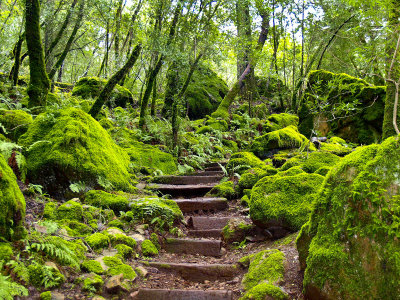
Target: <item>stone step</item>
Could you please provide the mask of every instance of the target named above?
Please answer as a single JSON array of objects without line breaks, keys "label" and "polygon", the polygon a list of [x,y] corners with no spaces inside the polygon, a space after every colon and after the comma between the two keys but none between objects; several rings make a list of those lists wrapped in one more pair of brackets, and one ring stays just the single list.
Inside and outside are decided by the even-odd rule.
[{"label": "stone step", "polygon": [[221,165],[225,167],[227,165],[227,161],[223,161],[225,162],[210,162],[205,164],[204,166],[205,168],[214,167],[219,167]]},{"label": "stone step", "polygon": [[189,218],[188,223],[189,226],[196,230],[221,229],[223,229],[228,223],[231,218],[229,217],[204,217],[194,216]]},{"label": "stone step", "polygon": [[232,291],[224,290],[209,290],[205,291],[199,290],[179,290],[157,289],[139,289],[138,291],[132,294],[131,299],[134,300],[197,300],[233,300],[233,295]]},{"label": "stone step", "polygon": [[228,207],[228,202],[226,198],[215,198],[209,197],[211,198],[203,198],[181,199],[174,199],[174,200],[180,208],[183,213],[187,213],[192,212],[192,213],[205,212],[215,212],[227,209]]},{"label": "stone step", "polygon": [[188,185],[182,185],[160,184],[147,184],[150,189],[158,190],[160,193],[164,194],[168,194],[174,197],[201,197],[203,196],[213,188],[216,184],[216,183],[212,184],[208,184]]},{"label": "stone step", "polygon": [[153,182],[156,183],[161,184],[182,185],[188,185],[209,184],[218,183],[222,179],[223,175],[202,176],[198,176],[195,175],[191,176],[162,176],[154,178]]},{"label": "stone step", "polygon": [[207,256],[221,257],[222,253],[221,254],[222,240],[199,239],[177,238],[167,238],[163,247],[166,251],[170,253],[183,254],[197,254]]},{"label": "stone step", "polygon": [[204,282],[205,280],[214,281],[212,280],[226,281],[231,280],[235,277],[240,274],[240,269],[237,265],[229,264],[209,264],[187,263],[177,263],[155,262],[148,262],[148,266],[156,268],[161,271],[166,272],[172,273],[181,277],[186,280],[190,281],[199,282]]},{"label": "stone step", "polygon": [[221,238],[222,233],[222,229],[209,229],[207,230],[189,230],[188,232],[188,236],[192,237],[201,238]]},{"label": "stone step", "polygon": [[219,170],[215,171],[199,171],[193,174],[196,176],[225,176],[225,174],[222,170]]},{"label": "stone step", "polygon": [[203,170],[205,171],[223,171],[221,167],[218,165],[217,166],[207,167]]}]

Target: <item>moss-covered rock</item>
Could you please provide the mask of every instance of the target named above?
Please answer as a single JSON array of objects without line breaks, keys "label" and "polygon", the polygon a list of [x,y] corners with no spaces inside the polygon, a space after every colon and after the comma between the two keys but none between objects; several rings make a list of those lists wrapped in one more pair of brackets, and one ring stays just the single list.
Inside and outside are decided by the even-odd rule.
[{"label": "moss-covered rock", "polygon": [[150,222],[156,217],[160,217],[168,223],[172,223],[183,218],[183,215],[179,207],[175,201],[157,198],[145,198],[143,199],[136,199],[131,201],[130,207],[133,214],[133,219],[140,220]]},{"label": "moss-covered rock", "polygon": [[217,197],[221,197],[229,199],[233,199],[237,196],[237,192],[236,192],[234,183],[231,181],[228,181],[221,183],[213,187],[207,194],[209,196]]},{"label": "moss-covered rock", "polygon": [[307,86],[305,90],[303,101],[298,113],[300,118],[299,132],[309,137],[313,128],[319,132],[321,136],[326,136],[330,133],[353,143],[364,144],[369,144],[381,140],[384,108],[384,103],[386,92],[385,87],[375,86],[368,83],[364,80],[352,77],[346,74],[337,74],[322,70],[316,70],[309,73]]},{"label": "moss-covered rock", "polygon": [[23,237],[25,230],[23,226],[25,215],[25,206],[26,206],[24,197],[17,183],[17,179],[12,170],[8,165],[4,158],[0,153],[0,237],[7,240],[14,240]]},{"label": "moss-covered rock", "polygon": [[99,274],[99,275],[104,274],[104,270],[100,262],[99,262],[95,260],[86,260],[81,264],[81,268],[85,271],[92,273]]},{"label": "moss-covered rock", "polygon": [[[239,261],[248,268],[248,273],[243,277],[242,284],[247,293],[240,299],[255,299],[259,300],[266,299],[288,299],[287,295],[279,286],[280,281],[282,281],[284,276],[286,259],[284,253],[276,249],[272,250],[266,250],[244,257]],[[277,298],[273,298],[276,294]]]},{"label": "moss-covered rock", "polygon": [[278,173],[278,170],[269,165],[267,165],[263,168],[253,168],[246,171],[240,178],[238,184],[241,190],[248,189],[252,189],[253,186],[261,179],[266,176],[269,176],[274,175]]},{"label": "moss-covered rock", "polygon": [[12,246],[8,243],[0,243],[0,261],[7,261],[11,259],[13,255],[13,251]]},{"label": "moss-covered rock", "polygon": [[141,249],[143,256],[147,257],[156,256],[158,255],[158,250],[156,246],[155,246],[151,240],[144,240],[141,245]]},{"label": "moss-covered rock", "polygon": [[21,110],[0,110],[0,123],[4,128],[7,132],[1,132],[13,141],[17,141],[19,137],[27,131],[28,127],[33,121],[32,116],[26,112]]},{"label": "moss-covered rock", "polygon": [[208,126],[217,131],[219,131],[223,132],[228,130],[228,125],[227,121],[222,119],[218,119],[212,118],[210,117],[205,123],[206,126]]},{"label": "moss-covered rock", "polygon": [[29,282],[34,286],[38,288],[44,287],[44,281],[49,286],[53,288],[58,287],[63,283],[64,283],[65,279],[64,275],[56,268],[52,266],[43,265],[35,262],[35,263],[28,266]]},{"label": "moss-covered rock", "polygon": [[[94,77],[83,77],[76,83],[72,91],[72,96],[79,96],[84,99],[93,98],[97,98],[107,82],[106,80]],[[127,89],[117,84],[112,93],[110,99],[107,104],[114,107],[120,106],[121,107],[125,107],[129,103],[133,103],[133,96],[131,92]]]},{"label": "moss-covered rock", "polygon": [[352,152],[352,147],[346,143],[346,141],[338,137],[332,137],[326,142],[322,142],[320,145],[320,150],[324,152],[327,152],[335,154],[339,156],[344,156]]},{"label": "moss-covered rock", "polygon": [[304,135],[300,134],[295,126],[289,126],[282,129],[267,133],[255,139],[251,145],[251,151],[260,158],[264,158],[272,156],[276,150],[280,150],[298,148],[304,148],[308,145],[313,151],[315,148]]},{"label": "moss-covered rock", "polygon": [[193,74],[191,82],[188,87],[185,96],[189,108],[188,112],[189,118],[193,120],[200,119],[212,113],[218,106],[222,99],[228,91],[228,88],[226,84],[216,73],[209,69],[204,67],[199,67]]},{"label": "moss-covered rock", "polygon": [[399,229],[400,223],[399,186],[398,175],[400,171],[400,143],[397,137],[386,139],[381,145],[372,145],[359,148],[347,156],[329,172],[326,180],[319,193],[309,222],[304,225],[297,240],[297,244],[301,266],[305,268],[304,289],[306,297],[312,299],[397,299],[400,292],[398,281],[400,274],[400,256]]},{"label": "moss-covered rock", "polygon": [[237,218],[234,218],[229,220],[228,224],[223,228],[222,233],[223,240],[228,244],[231,244],[235,242],[242,242],[246,237],[248,235],[253,231],[255,225],[246,223],[245,221]]},{"label": "moss-covered rock", "polygon": [[267,165],[266,164],[251,152],[239,152],[232,155],[228,163],[227,164],[226,169],[230,172],[235,173],[242,174],[249,169],[257,167],[262,168]]},{"label": "moss-covered rock", "polygon": [[293,126],[297,127],[299,122],[299,119],[297,115],[295,115],[284,113],[280,113],[282,114],[273,114],[267,118],[267,119],[263,127],[263,131],[267,133],[278,130],[282,129],[289,126]]},{"label": "moss-covered rock", "polygon": [[125,279],[129,280],[133,280],[135,279],[137,275],[131,266],[123,263],[119,258],[107,256],[103,258],[103,261],[107,267],[109,267],[108,271],[107,269],[107,274],[111,276],[122,274],[124,278]]},{"label": "moss-covered rock", "polygon": [[51,291],[47,291],[40,294],[40,300],[52,300],[52,295]]},{"label": "moss-covered rock", "polygon": [[57,217],[60,219],[66,219],[71,220],[82,221],[83,215],[83,209],[81,204],[74,200],[70,200],[62,205],[57,209]]},{"label": "moss-covered rock", "polygon": [[82,289],[85,291],[92,292],[100,291],[104,284],[102,277],[96,274],[92,273],[93,274],[89,274],[84,280]]},{"label": "moss-covered rock", "polygon": [[285,163],[281,168],[282,171],[285,171],[293,167],[298,166],[303,170],[308,173],[314,173],[319,169],[323,167],[332,167],[340,161],[340,157],[334,154],[327,152],[311,152],[313,153],[299,155],[288,160]]},{"label": "moss-covered rock", "polygon": [[307,222],[315,196],[324,179],[321,175],[313,174],[299,174],[292,176],[287,176],[283,177],[278,175],[265,177],[259,181],[252,189],[250,203],[250,214],[251,218],[258,226],[266,228],[275,227],[281,227],[290,231],[295,231],[300,229],[303,224]]},{"label": "moss-covered rock", "polygon": [[117,244],[115,247],[115,248],[118,252],[118,256],[119,255],[125,259],[128,259],[132,257],[134,253],[135,253],[133,248],[124,244]]},{"label": "moss-covered rock", "polygon": [[105,209],[108,208],[113,210],[117,215],[121,211],[125,211],[129,210],[129,202],[128,198],[126,194],[115,194],[109,193],[99,190],[90,190],[85,195],[85,203],[88,204]]},{"label": "moss-covered rock", "polygon": [[39,115],[29,127],[27,132],[19,138],[19,143],[27,149],[28,177],[32,182],[43,185],[50,194],[62,197],[68,190],[71,183],[83,182],[88,187],[101,187],[106,186],[127,190],[131,190],[130,177],[128,172],[129,158],[125,151],[115,144],[108,133],[89,115],[78,109],[68,108],[52,113],[44,113]]},{"label": "moss-covered rock", "polygon": [[137,243],[135,239],[124,234],[120,234],[119,233],[111,235],[111,242],[112,246],[114,246],[118,244],[123,244],[133,248],[136,248]]},{"label": "moss-covered rock", "polygon": [[95,233],[85,238],[85,240],[90,247],[94,250],[99,250],[108,247],[110,242],[110,238],[106,235],[101,233]]}]

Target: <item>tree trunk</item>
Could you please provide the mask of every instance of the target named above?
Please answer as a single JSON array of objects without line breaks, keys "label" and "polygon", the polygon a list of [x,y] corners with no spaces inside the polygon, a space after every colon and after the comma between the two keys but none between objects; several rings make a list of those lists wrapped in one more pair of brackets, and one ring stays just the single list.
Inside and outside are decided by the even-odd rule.
[{"label": "tree trunk", "polygon": [[164,104],[161,115],[165,118],[170,118],[172,114],[174,102],[176,102],[176,97],[179,91],[178,89],[179,87],[179,72],[177,63],[175,61],[170,64],[170,65],[167,72],[166,79],[167,80],[166,87],[164,102]]},{"label": "tree trunk", "polygon": [[124,66],[109,79],[106,85],[103,89],[90,110],[89,113],[95,119],[102,107],[108,100],[114,88],[118,83],[130,70],[134,65],[140,53],[142,48],[141,43],[135,47],[135,48],[130,57]]},{"label": "tree trunk", "polygon": [[14,64],[12,73],[13,85],[14,86],[18,85],[19,69],[20,69],[21,59],[21,54],[22,46],[24,39],[25,38],[21,35],[18,40],[15,51],[14,58]]},{"label": "tree trunk", "polygon": [[157,95],[157,78],[155,78],[153,86],[152,100],[151,107],[151,116],[155,116],[155,110]]},{"label": "tree trunk", "polygon": [[60,68],[64,61],[70,49],[78,31],[83,17],[84,10],[85,0],[81,0],[80,4],[79,11],[75,25],[73,30],[62,53],[58,59],[56,63],[51,70],[49,74],[50,80],[54,80],[53,79],[58,69],[59,68]]},{"label": "tree trunk", "polygon": [[29,86],[27,90],[29,97],[28,108],[38,107],[45,106],[48,92],[50,88],[50,81],[46,72],[43,47],[40,32],[40,26],[39,22],[40,16],[40,7],[39,0],[25,0],[26,9],[25,13],[26,21],[25,29],[26,35],[26,39],[29,56],[30,74],[30,79]]},{"label": "tree trunk", "polygon": [[122,13],[123,1],[125,0],[120,0],[118,6],[116,14],[116,26],[114,42],[114,51],[115,63],[116,69],[118,69],[120,65],[119,62],[119,57],[120,51],[119,47],[120,41],[120,33],[121,21]]}]

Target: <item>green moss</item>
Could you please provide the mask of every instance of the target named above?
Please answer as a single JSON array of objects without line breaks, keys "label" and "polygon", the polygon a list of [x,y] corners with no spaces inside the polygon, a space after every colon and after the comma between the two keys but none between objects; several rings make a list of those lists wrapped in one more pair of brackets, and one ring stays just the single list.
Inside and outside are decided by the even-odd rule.
[{"label": "green moss", "polygon": [[231,181],[227,181],[214,186],[207,194],[208,196],[221,197],[229,199],[233,199],[237,196],[237,192],[235,190],[235,186],[233,182]]},{"label": "green moss", "polygon": [[134,280],[135,279],[137,275],[131,266],[124,264],[119,258],[113,257],[104,257],[103,260],[105,264],[109,267],[107,274],[111,276],[116,275],[123,274],[124,279],[130,280]]},{"label": "green moss", "polygon": [[57,209],[57,215],[58,219],[66,219],[71,220],[82,221],[83,215],[83,210],[82,205],[74,200],[70,200],[62,205]]},{"label": "green moss", "polygon": [[262,300],[269,299],[280,300],[284,300],[289,299],[289,296],[280,288],[271,284],[267,283],[262,283],[252,288],[242,297],[238,300]]},{"label": "green moss", "polygon": [[246,171],[240,178],[238,183],[239,187],[243,190],[246,189],[250,189],[263,177],[277,174],[278,171],[274,168],[271,166],[267,165],[263,168],[253,168]]},{"label": "green moss", "polygon": [[11,245],[7,243],[0,243],[0,261],[7,261],[11,259],[13,255],[13,250]]},{"label": "green moss", "polygon": [[84,239],[92,249],[97,250],[108,247],[110,242],[110,240],[108,236],[101,233],[96,233]]},{"label": "green moss", "polygon": [[[106,80],[94,77],[83,77],[76,83],[72,91],[72,95],[82,97],[83,99],[92,98],[97,98],[102,90],[105,86],[107,82]],[[127,89],[117,84],[110,97],[108,105],[115,106],[115,107],[119,106],[124,107],[129,103],[133,103],[133,96],[131,92]]]},{"label": "green moss", "polygon": [[230,219],[227,225],[223,228],[222,232],[222,236],[224,240],[227,244],[230,244],[234,242],[242,242],[250,232],[253,229],[254,225],[250,224],[248,224],[244,221],[240,219]]},{"label": "green moss", "polygon": [[228,88],[225,82],[214,72],[211,69],[200,66],[194,73],[190,84],[189,85],[185,94],[189,109],[188,114],[190,119],[200,119],[207,115],[211,114],[217,107],[219,103],[228,91]]},{"label": "green moss", "polygon": [[267,133],[278,130],[282,129],[289,126],[293,126],[297,127],[299,122],[299,120],[298,116],[290,114],[284,113],[280,113],[282,114],[273,114],[267,118],[267,119],[263,127],[263,131]]},{"label": "green moss", "polygon": [[297,240],[297,244],[301,266],[305,268],[304,289],[306,296],[312,295],[320,298],[333,299],[358,299],[362,298],[385,299],[397,299],[400,292],[398,281],[400,273],[400,250],[399,237],[400,203],[398,193],[398,181],[400,152],[398,137],[386,139],[381,145],[372,145],[358,148],[330,170],[319,194],[309,221],[302,229]]},{"label": "green moss", "polygon": [[133,248],[136,248],[137,242],[132,238],[123,234],[113,234],[115,235],[111,235],[111,242],[113,246],[117,245],[118,244],[123,244]]},{"label": "green moss", "polygon": [[40,294],[40,299],[43,300],[52,300],[52,295],[51,291],[47,291]]},{"label": "green moss", "polygon": [[129,202],[126,195],[113,194],[98,190],[90,190],[85,195],[85,203],[91,205],[105,209],[106,208],[112,209],[117,215],[121,211],[127,211],[129,208]]},{"label": "green moss", "polygon": [[266,164],[252,153],[250,152],[239,152],[232,155],[228,163],[227,164],[226,169],[230,172],[235,173],[242,174],[247,170],[256,167],[261,168],[265,168]]},{"label": "green moss", "polygon": [[271,250],[265,250],[241,259],[240,262],[244,264],[248,264],[248,273],[243,277],[242,284],[247,291],[254,287],[261,283],[277,284],[281,280],[283,279],[285,269],[284,265],[285,261],[285,257],[284,253],[278,250],[275,249]]},{"label": "green moss", "polygon": [[32,116],[26,112],[21,110],[0,110],[0,123],[6,130],[5,135],[13,141],[17,141],[19,137],[27,131],[28,127],[33,121]]},{"label": "green moss", "polygon": [[312,143],[309,143],[308,139],[304,135],[300,134],[295,126],[288,126],[288,127],[265,134],[255,139],[254,140],[251,146],[251,151],[259,157],[264,158],[272,155],[273,153],[270,151],[279,149],[281,150],[285,149],[302,148],[309,146],[311,150],[316,150]]},{"label": "green moss", "polygon": [[281,172],[277,173],[277,176],[284,177],[288,176],[292,176],[300,174],[304,174],[305,173],[303,169],[299,166],[295,166],[290,168],[289,169],[284,171],[279,171]]},{"label": "green moss", "polygon": [[156,246],[157,250],[160,250],[161,248],[161,246],[159,242],[159,238],[157,234],[153,232],[150,236],[150,239],[152,243]]},{"label": "green moss", "polygon": [[298,175],[282,177],[280,176],[271,176],[265,177],[258,182],[252,190],[250,202],[250,215],[253,221],[258,225],[264,227],[275,226],[279,225],[289,230],[295,231],[300,229],[303,224],[307,222],[315,196],[324,179],[322,176],[314,174],[298,174]]},{"label": "green moss", "polygon": [[100,291],[102,288],[104,284],[104,283],[101,276],[92,273],[84,280],[82,289],[85,291],[93,292]]},{"label": "green moss", "polygon": [[233,153],[238,151],[238,145],[235,141],[227,139],[222,139],[222,144],[227,148],[233,152]]},{"label": "green moss", "polygon": [[300,122],[299,131],[306,136],[310,136],[312,128],[317,131],[323,136],[326,136],[329,132],[353,143],[369,144],[380,140],[382,132],[383,117],[384,111],[384,100],[386,92],[386,88],[372,85],[363,80],[344,74],[336,74],[323,70],[316,70],[309,73],[307,86],[304,93],[304,98],[299,111]]},{"label": "green moss", "polygon": [[101,263],[95,260],[85,260],[81,265],[82,270],[92,273],[99,274],[99,275],[104,274],[104,270],[102,266],[101,267]]},{"label": "green moss", "polygon": [[25,199],[18,186],[16,177],[4,158],[0,153],[0,237],[9,240],[13,240],[23,238],[25,231],[23,225],[25,217]]},{"label": "green moss", "polygon": [[214,129],[210,126],[204,126],[200,127],[200,128],[196,130],[196,134],[201,134],[210,133],[214,132]]},{"label": "green moss", "polygon": [[174,200],[168,200],[157,198],[145,198],[143,199],[138,199],[132,200],[130,207],[133,214],[132,216],[134,219],[149,222],[155,218],[160,217],[168,223],[174,222],[183,218],[183,214]]},{"label": "green moss", "polygon": [[41,184],[47,188],[48,192],[55,194],[61,194],[69,189],[70,183],[84,182],[87,187],[100,187],[105,185],[131,191],[130,176],[127,170],[129,163],[129,158],[125,151],[116,145],[106,131],[90,116],[77,108],[67,108],[56,112],[40,114],[29,127],[27,132],[18,140],[20,144],[30,150],[27,152],[28,176],[32,182]]},{"label": "green moss", "polygon": [[115,227],[121,229],[123,232],[124,228],[124,224],[121,220],[117,219],[111,221],[106,225],[109,227]]},{"label": "green moss", "polygon": [[58,224],[62,224],[62,227],[66,229],[68,234],[69,235],[73,237],[83,237],[87,235],[92,233],[92,228],[89,226],[83,223],[81,223],[75,220],[63,219],[60,221],[58,221]]},{"label": "green moss", "polygon": [[324,166],[322,167],[321,167],[314,172],[316,174],[318,174],[322,176],[326,176],[330,170],[331,168],[332,167]]},{"label": "green moss", "polygon": [[341,156],[344,156],[352,152],[352,147],[347,144],[346,141],[338,137],[331,137],[328,142],[321,143],[321,148],[320,146],[321,151],[328,152]]},{"label": "green moss", "polygon": [[44,217],[48,219],[56,219],[57,204],[54,202],[47,202],[45,205],[44,209],[43,216]]},{"label": "green moss", "polygon": [[115,249],[117,249],[119,255],[125,259],[128,259],[132,257],[135,252],[134,252],[133,248],[128,246],[124,244],[117,244],[115,247]]},{"label": "green moss", "polygon": [[148,257],[153,256],[157,256],[158,254],[158,250],[154,244],[149,240],[144,240],[141,245],[141,248],[143,256]]},{"label": "green moss", "polygon": [[217,131],[221,131],[223,132],[228,130],[228,125],[227,121],[220,119],[209,118],[205,123],[206,126],[208,126]]},{"label": "green moss", "polygon": [[321,152],[312,152],[312,153],[300,155],[290,159],[281,167],[281,170],[285,171],[292,167],[296,166],[300,166],[305,172],[310,173],[314,173],[319,169],[323,167],[332,167],[340,162],[340,158],[336,155],[331,153]]}]

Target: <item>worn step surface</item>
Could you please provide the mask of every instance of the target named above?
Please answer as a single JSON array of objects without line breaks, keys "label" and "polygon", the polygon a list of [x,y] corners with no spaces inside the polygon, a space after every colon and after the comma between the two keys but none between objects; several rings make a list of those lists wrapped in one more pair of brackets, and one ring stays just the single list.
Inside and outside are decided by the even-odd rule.
[{"label": "worn step surface", "polygon": [[210,256],[219,257],[222,255],[221,250],[222,244],[221,240],[202,239],[176,238],[167,238],[165,243],[163,247],[167,252],[179,254],[197,254],[206,256]]},{"label": "worn step surface", "polygon": [[228,202],[226,198],[215,198],[209,197],[211,198],[203,198],[181,199],[176,199],[172,200],[175,201],[180,208],[183,213],[195,212],[206,211],[210,211],[214,212],[224,210],[228,208]]},{"label": "worn step surface", "polygon": [[163,194],[168,194],[174,197],[199,197],[203,196],[213,188],[216,184],[217,183],[212,183],[214,184],[209,184],[187,185],[182,185],[160,184],[149,184],[148,187],[152,189],[156,190],[162,193]]},{"label": "worn step surface", "polygon": [[188,231],[188,235],[189,237],[204,238],[220,238],[222,234],[222,229],[208,229],[206,230],[190,230]]},{"label": "worn step surface", "polygon": [[205,291],[199,290],[179,290],[157,289],[141,289],[132,295],[131,299],[136,300],[233,300],[232,292],[227,290],[209,290]]},{"label": "worn step surface", "polygon": [[173,273],[178,275],[186,280],[198,282],[203,282],[206,280],[230,280],[237,276],[240,272],[240,268],[236,265],[230,264],[209,264],[187,263],[177,263],[155,262],[148,262],[149,266],[156,268],[161,271]]},{"label": "worn step surface", "polygon": [[206,168],[213,167],[220,167],[220,165],[225,167],[227,165],[227,161],[222,161],[224,162],[212,162],[206,163],[204,167]]},{"label": "worn step surface", "polygon": [[224,176],[225,174],[222,170],[219,170],[215,171],[199,171],[195,173],[194,172],[194,176]]},{"label": "worn step surface", "polygon": [[200,176],[193,175],[189,176],[162,176],[154,178],[153,182],[156,183],[161,184],[182,185],[188,185],[209,184],[213,184],[217,183],[222,179],[223,175]]},{"label": "worn step surface", "polygon": [[188,223],[189,226],[196,230],[219,229],[223,229],[228,223],[231,218],[229,217],[205,217],[193,216],[189,218]]}]

